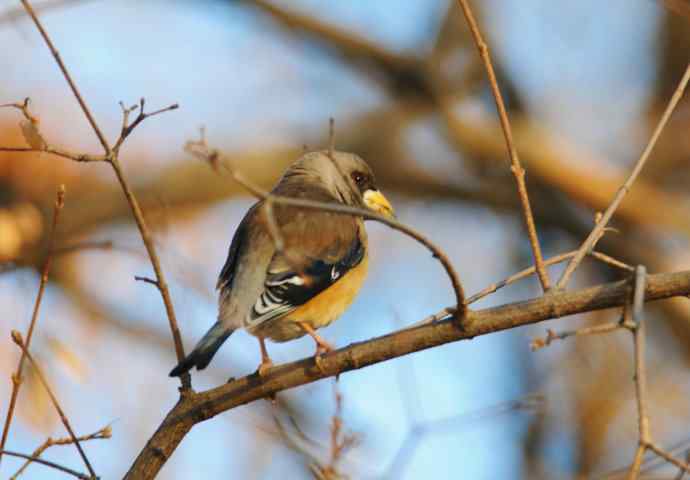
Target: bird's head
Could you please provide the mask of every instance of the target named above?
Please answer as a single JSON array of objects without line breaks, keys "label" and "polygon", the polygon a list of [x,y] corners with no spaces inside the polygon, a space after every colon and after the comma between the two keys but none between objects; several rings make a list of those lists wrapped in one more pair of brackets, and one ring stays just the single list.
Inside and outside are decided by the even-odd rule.
[{"label": "bird's head", "polygon": [[319,151],[305,154],[291,166],[285,174],[284,179],[296,176],[306,177],[311,181],[317,181],[339,202],[354,207],[365,208],[389,218],[395,218],[394,210],[389,201],[378,189],[373,172],[367,163],[357,155],[345,152],[335,151],[330,156],[328,151]]}]

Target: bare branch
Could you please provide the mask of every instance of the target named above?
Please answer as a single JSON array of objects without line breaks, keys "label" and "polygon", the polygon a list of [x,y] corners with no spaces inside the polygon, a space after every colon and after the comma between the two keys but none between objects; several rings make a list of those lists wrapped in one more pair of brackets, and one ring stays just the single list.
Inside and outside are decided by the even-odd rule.
[{"label": "bare branch", "polygon": [[148,277],[142,276],[134,276],[135,280],[150,284],[155,286],[158,287],[158,285],[157,281]]},{"label": "bare branch", "polygon": [[[168,414],[141,452],[125,477],[127,479],[142,479],[153,478],[195,424],[209,419],[223,412],[258,399],[268,397],[286,389],[302,385],[395,358],[414,352],[461,340],[573,314],[621,306],[629,301],[630,281],[625,280],[596,286],[575,292],[557,292],[534,299],[483,310],[466,312],[466,329],[459,329],[455,321],[451,319],[400,331],[341,348],[321,359],[319,368],[312,357],[275,367],[263,377],[252,374],[204,392],[187,391]],[[690,295],[690,271],[673,273],[650,275],[647,279],[644,298],[646,302],[674,296]]]},{"label": "bare branch", "polygon": [[[144,110],[145,104],[145,100],[142,96],[138,105],[133,105],[132,107],[126,108],[122,102],[120,103],[123,113],[123,121],[120,135],[113,148],[113,152],[118,152],[121,146],[125,140],[139,124],[148,118],[162,113],[174,110],[179,108],[179,105],[176,103],[164,108],[146,114]],[[128,123],[129,115],[138,108],[139,113],[133,122]]]},{"label": "bare branch", "polygon": [[645,356],[645,344],[646,336],[644,317],[644,297],[646,277],[646,268],[640,265],[636,268],[632,312],[634,344],[634,363],[635,373],[634,377],[638,416],[638,447],[628,476],[628,480],[637,480],[645,452],[652,442],[649,425],[649,418],[647,408],[647,390]]},{"label": "bare branch", "polygon": [[[67,8],[75,5],[95,1],[93,0],[55,0],[51,2],[42,2],[39,6],[35,7],[35,11],[42,13]],[[3,12],[0,16],[0,25],[17,21],[26,17],[26,10],[22,7],[14,7]]]},{"label": "bare branch", "polygon": [[[73,444],[72,438],[65,438],[53,439],[49,437],[31,454],[31,458],[26,460],[26,461],[9,480],[16,480],[26,469],[31,463],[36,461],[47,449],[53,446],[64,445],[69,445]],[[96,432],[78,437],[76,438],[81,442],[99,439],[110,439],[112,435],[112,427],[109,425],[104,427]]]},{"label": "bare branch", "polygon": [[626,181],[619,189],[614,198],[587,238],[580,247],[577,254],[569,263],[557,283],[556,288],[561,289],[565,288],[571,276],[577,268],[588,251],[592,249],[625,196],[641,172],[674,110],[681,99],[690,80],[690,63],[687,68],[656,127],[649,141]]},{"label": "bare branch", "polygon": [[29,106],[30,100],[28,97],[21,103],[12,103],[0,105],[0,108],[15,108],[21,111],[25,121],[20,123],[23,135],[30,147],[6,147],[0,146],[0,152],[29,153],[47,153],[81,162],[97,162],[106,160],[106,155],[93,155],[74,152],[66,149],[50,145],[40,131],[39,126],[39,119],[30,113]]},{"label": "bare branch", "polygon": [[681,462],[654,443],[647,444],[648,449],[652,451],[657,455],[665,460],[665,461],[674,465],[682,470],[686,473],[690,473],[690,465],[687,463]]},{"label": "bare branch", "polygon": [[[105,160],[111,165],[133,213],[144,244],[156,276],[156,284],[163,300],[173,339],[177,358],[180,362],[184,357],[184,349],[172,302],[168,288],[153,241],[152,236],[147,226],[140,206],[134,194],[125,177],[119,162],[119,150],[124,140],[138,124],[148,117],[177,108],[177,104],[146,114],[143,110],[145,102],[142,97],[139,108],[139,115],[132,124],[128,124],[128,117],[134,108],[127,109],[123,107],[123,126],[120,137],[116,144],[116,148],[112,149],[100,130],[69,73],[53,43],[37,17],[28,0],[21,0],[24,7],[31,17],[52,54],[89,122],[102,145],[105,152]],[[183,389],[191,388],[190,376],[186,373],[180,376]]]},{"label": "bare branch", "polygon": [[38,378],[45,389],[71,438],[93,479],[97,477],[85,453],[82,448],[78,438],[75,434],[66,416],[48,383],[42,371],[29,352],[26,345],[23,340],[21,335],[18,331],[13,330],[11,335],[13,340],[21,349],[23,353],[32,365],[36,373]]},{"label": "bare branch", "polygon": [[[510,284],[534,274],[536,270],[533,265],[499,282],[489,285],[481,291],[467,299],[466,304],[469,305],[485,297]],[[593,258],[608,265],[627,271],[634,271],[634,268],[614,258],[600,252],[593,251],[588,254]],[[548,259],[544,263],[545,266],[555,265],[575,256],[577,251],[566,252]]]},{"label": "bare branch", "polygon": [[525,170],[521,165],[517,151],[514,144],[511,127],[500,90],[498,86],[488,47],[484,40],[471,10],[466,0],[458,0],[472,34],[482,60],[484,64],[498,111],[501,124],[511,162],[511,171],[516,179],[519,195],[529,239],[532,249],[537,273],[544,292],[548,291],[550,287],[549,277],[545,267],[525,182]]},{"label": "bare branch", "polygon": [[620,322],[612,322],[604,324],[592,326],[579,329],[566,331],[558,333],[551,329],[547,329],[547,336],[534,339],[530,344],[531,351],[535,351],[544,348],[550,345],[553,341],[566,339],[573,336],[583,336],[609,333],[627,327]]},{"label": "bare branch", "polygon": [[[125,177],[116,153],[110,162],[115,172],[121,187],[127,199],[133,214],[156,277],[156,285],[161,295],[165,308],[174,343],[176,354],[178,361],[182,361],[185,355],[180,332],[177,322],[175,313],[167,283],[165,279],[155,247],[152,235],[146,223],[143,213],[135,196]],[[191,383],[189,374],[185,373],[180,378],[183,388],[190,388]]]},{"label": "bare branch", "polygon": [[77,478],[84,480],[93,480],[94,477],[92,477],[50,461],[45,460],[40,458],[33,458],[33,456],[12,451],[6,450],[0,450],[0,454],[4,454],[15,457],[21,458],[50,467],[54,469],[58,470],[71,475]]},{"label": "bare branch", "polygon": [[[51,228],[48,239],[47,253],[41,269],[41,277],[32,315],[26,335],[26,350],[30,347],[41,303],[45,290],[52,262],[53,246],[60,213],[64,205],[64,199],[65,189],[64,185],[60,185],[57,192],[55,201]],[[6,417],[0,442],[0,461],[2,458],[2,450],[4,450],[13,416],[19,392],[22,382],[22,373],[26,356],[23,350],[15,372],[12,376],[12,391]]]},{"label": "bare branch", "polygon": [[107,156],[111,153],[110,147],[105,137],[101,131],[83,98],[61,58],[60,54],[53,44],[51,40],[37,16],[33,8],[28,0],[20,0],[25,9],[30,16],[58,65],[62,73],[92,128],[99,140]]},{"label": "bare branch", "polygon": [[683,480],[683,477],[684,479],[686,473],[688,473],[688,466],[689,468],[688,462],[690,462],[690,451],[689,449],[686,453],[685,460],[686,464],[679,466],[679,471],[677,475],[674,479],[675,480]]},{"label": "bare branch", "polygon": [[633,332],[635,340],[635,374],[636,396],[638,405],[638,413],[640,441],[644,443],[651,443],[651,436],[649,426],[649,419],[647,407],[647,384],[645,356],[646,325],[644,321],[644,306],[645,284],[647,275],[645,267],[641,265],[636,268],[633,302],[632,318],[635,328]]}]

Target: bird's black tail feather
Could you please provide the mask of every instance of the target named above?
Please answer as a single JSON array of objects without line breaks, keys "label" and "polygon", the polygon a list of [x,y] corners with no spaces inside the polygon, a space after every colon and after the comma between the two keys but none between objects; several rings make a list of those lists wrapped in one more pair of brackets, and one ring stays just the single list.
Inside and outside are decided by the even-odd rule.
[{"label": "bird's black tail feather", "polygon": [[172,377],[179,376],[195,367],[199,370],[204,369],[210,362],[217,351],[224,342],[233,332],[233,330],[228,330],[217,321],[199,342],[192,352],[175,367],[168,375]]}]

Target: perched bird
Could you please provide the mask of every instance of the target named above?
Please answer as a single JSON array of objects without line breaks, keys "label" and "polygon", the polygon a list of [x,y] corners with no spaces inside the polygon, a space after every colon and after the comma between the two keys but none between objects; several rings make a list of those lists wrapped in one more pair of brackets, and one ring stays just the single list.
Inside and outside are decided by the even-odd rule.
[{"label": "perched bird", "polygon": [[[322,353],[332,350],[331,346],[316,334],[316,329],[329,325],[347,309],[360,289],[366,276],[368,263],[366,231],[361,217],[273,203],[271,218],[262,200],[249,209],[236,231],[230,247],[227,259],[218,279],[219,301],[218,319],[189,355],[170,372],[170,376],[178,376],[194,367],[200,370],[206,367],[223,342],[236,330],[242,328],[258,338],[261,350],[261,363],[257,372],[262,375],[272,364],[265,345],[265,338],[281,343],[309,334],[315,340],[317,361]],[[352,153],[319,151],[305,154],[290,166],[272,191],[274,195],[340,204],[368,209],[390,217],[394,215],[390,203],[377,189],[372,171],[365,161]],[[279,250],[276,246],[276,230],[284,246]],[[273,222],[274,231],[269,228],[269,220]]]}]

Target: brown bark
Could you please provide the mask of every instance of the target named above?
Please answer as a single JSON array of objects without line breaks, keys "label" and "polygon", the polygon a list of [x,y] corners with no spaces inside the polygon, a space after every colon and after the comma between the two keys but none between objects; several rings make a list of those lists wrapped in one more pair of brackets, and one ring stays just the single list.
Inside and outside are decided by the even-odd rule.
[{"label": "brown bark", "polygon": [[[191,391],[181,397],[143,449],[126,475],[125,479],[149,479],[154,478],[185,436],[194,425],[238,406],[273,395],[281,391],[418,351],[444,344],[569,315],[619,306],[629,300],[631,285],[628,279],[573,292],[553,293],[534,299],[467,313],[466,328],[461,330],[453,319],[400,331],[343,348],[323,358],[318,368],[311,357],[274,368],[263,377],[253,374],[200,393]],[[649,301],[690,294],[690,271],[649,275],[644,298]]]}]

